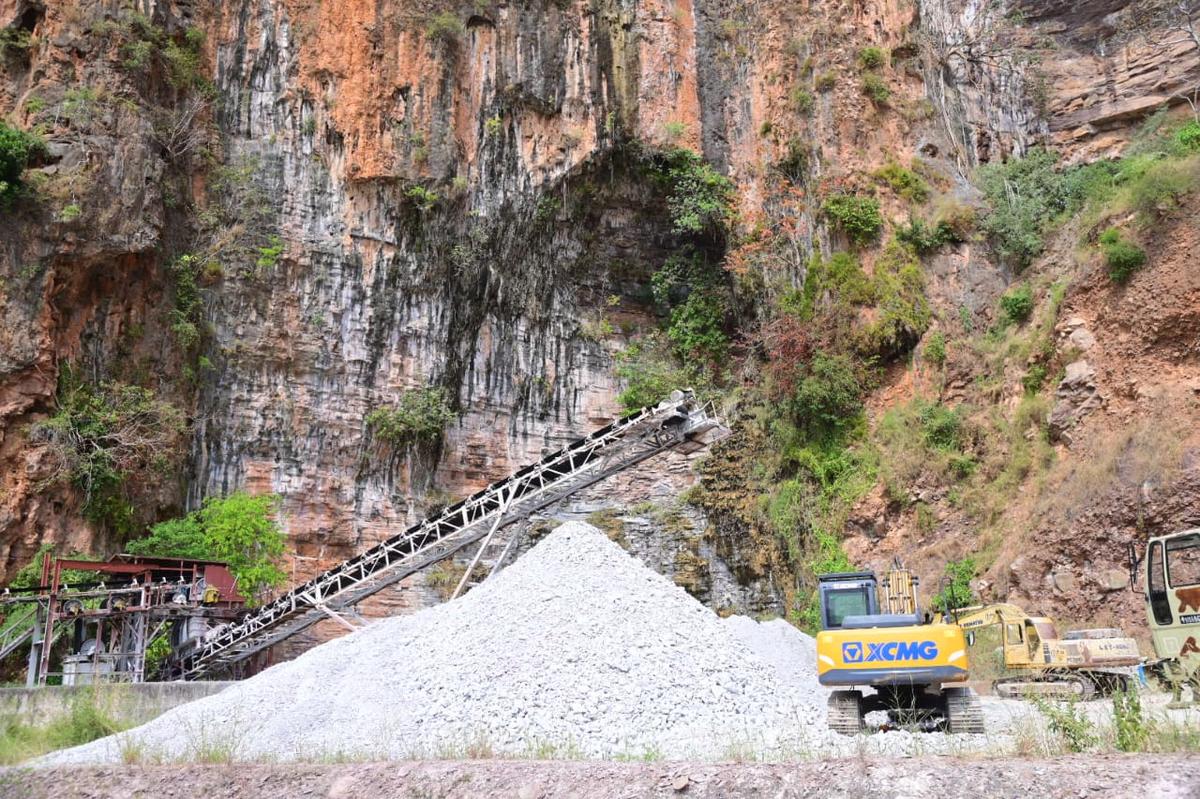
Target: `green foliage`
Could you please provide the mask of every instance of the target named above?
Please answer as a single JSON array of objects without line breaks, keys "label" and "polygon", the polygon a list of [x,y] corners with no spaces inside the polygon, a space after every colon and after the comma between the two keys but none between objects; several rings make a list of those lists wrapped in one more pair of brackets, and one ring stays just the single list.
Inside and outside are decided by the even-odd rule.
[{"label": "green foliage", "polygon": [[[54,557],[55,545],[47,543],[40,547],[32,560],[16,572],[8,582],[7,586],[13,589],[21,588],[23,589],[40,587],[45,559]],[[98,576],[98,572],[67,569],[61,572],[61,580],[66,585],[94,582]],[[92,560],[96,559],[82,553],[75,552],[70,555],[72,559]]]},{"label": "green foliage", "polygon": [[854,256],[840,251],[827,259],[822,259],[819,253],[814,253],[809,263],[802,294],[790,310],[806,321],[812,318],[820,301],[827,297],[837,306],[870,305],[875,299],[874,285]]},{"label": "green foliage", "polygon": [[802,87],[797,86],[793,88],[790,94],[790,101],[793,109],[799,114],[803,116],[809,116],[813,111],[815,100],[811,93]]},{"label": "green foliage", "polygon": [[677,147],[658,154],[655,159],[654,175],[668,187],[667,205],[676,232],[694,234],[724,231],[732,214],[734,194],[732,182],[714,169],[692,150]]},{"label": "green foliage", "polygon": [[1112,697],[1113,726],[1115,731],[1116,747],[1121,752],[1139,752],[1144,750],[1150,738],[1151,729],[1144,715],[1139,693],[1136,688],[1128,691],[1116,691]]},{"label": "green foliage", "polygon": [[788,404],[788,410],[798,428],[803,431],[809,440],[824,440],[840,434],[857,423],[862,411],[862,385],[855,365],[846,355],[817,352],[809,362]]},{"label": "green foliage", "polygon": [[276,495],[253,495],[243,492],[236,492],[223,498],[208,497],[200,509],[184,517],[163,522],[152,527],[149,537],[127,543],[124,549],[127,553],[147,556],[191,558],[226,562],[236,580],[239,592],[251,599],[256,599],[264,592],[283,583],[287,575],[279,568],[279,560],[284,553],[286,537],[276,521],[280,500]]},{"label": "green foliage", "polygon": [[906,404],[889,408],[880,419],[873,436],[880,453],[880,469],[885,488],[893,500],[902,503],[910,502],[910,489],[927,477],[961,479],[969,477],[975,469],[974,459],[967,453],[973,434],[967,423],[965,410],[959,408],[951,409],[941,404],[918,398]]},{"label": "green foliage", "polygon": [[803,183],[807,174],[809,165],[809,157],[805,142],[796,137],[789,140],[786,154],[773,167],[789,180],[796,184]]},{"label": "green foliage", "polygon": [[936,251],[946,244],[962,243],[969,240],[975,224],[975,214],[973,209],[969,206],[950,199],[944,199],[939,202],[932,223],[919,217],[913,216],[907,224],[899,226],[895,232],[897,240],[909,246],[919,255],[925,255]]},{"label": "green foliage", "polygon": [[503,123],[502,119],[498,114],[485,120],[484,127],[485,135],[489,137],[494,137],[499,135],[503,128]]},{"label": "green foliage", "polygon": [[405,448],[419,443],[435,441],[440,437],[445,427],[456,418],[450,403],[449,395],[445,388],[438,386],[412,389],[403,392],[395,405],[379,407],[370,412],[365,419],[367,426],[381,439],[398,448]]},{"label": "green foliage", "polygon": [[1019,270],[1024,269],[1043,251],[1045,233],[1060,220],[1079,210],[1089,198],[1097,196],[1112,179],[1113,167],[1109,164],[1100,164],[1063,171],[1057,169],[1058,157],[1047,149],[1034,148],[1023,158],[983,167],[978,172],[977,183],[986,196],[991,209],[982,221],[982,227],[994,246],[999,256]]},{"label": "green foliage", "polygon": [[26,54],[33,44],[33,40],[30,32],[20,27],[14,28],[0,28],[0,59]]},{"label": "green foliage", "polygon": [[723,300],[717,293],[706,291],[693,291],[683,303],[672,309],[667,334],[680,358],[686,362],[716,365],[723,362],[728,352],[729,341],[724,329],[727,309]]},{"label": "green foliage", "polygon": [[76,220],[82,215],[83,211],[82,207],[75,203],[71,203],[62,208],[58,215],[58,221],[65,223],[69,223]]},{"label": "green foliage", "polygon": [[[821,530],[814,532],[815,554],[807,564],[814,577],[826,574],[854,571],[854,567],[843,549],[839,540],[831,533]],[[798,624],[803,629],[814,635],[822,628],[822,621],[820,617],[819,594],[815,589],[811,594],[807,603],[799,612]]]},{"label": "green foliage", "polygon": [[1127,281],[1132,274],[1146,263],[1147,257],[1145,251],[1124,237],[1117,228],[1108,228],[1099,238],[1099,243],[1111,278],[1114,282],[1123,283]]},{"label": "green foliage", "polygon": [[862,91],[871,101],[875,106],[885,106],[889,101],[891,97],[891,91],[886,82],[880,75],[873,73],[865,73],[862,79]]},{"label": "green foliage", "polygon": [[622,409],[629,412],[657,404],[675,390],[690,387],[698,389],[702,387],[701,378],[695,371],[682,366],[673,356],[671,344],[660,332],[637,339],[616,356],[615,374],[625,387],[617,398]]},{"label": "green foliage", "polygon": [[1033,702],[1046,719],[1050,730],[1061,739],[1065,748],[1070,752],[1079,753],[1087,751],[1099,742],[1092,724],[1080,709],[1076,701],[1057,702],[1040,697],[1034,697]]},{"label": "green foliage", "polygon": [[114,22],[98,27],[94,32],[101,35],[110,34],[121,43],[122,67],[133,72],[145,72],[159,64],[168,82],[177,89],[184,90],[195,88],[210,91],[211,87],[203,72],[202,51],[205,40],[204,30],[194,27],[186,29],[181,35],[170,35],[155,24],[151,18],[137,11],[123,10]]},{"label": "green foliage", "polygon": [[432,41],[447,45],[456,44],[465,33],[465,25],[453,12],[447,11],[431,15],[426,24],[426,36]]},{"label": "green foliage", "polygon": [[23,724],[14,715],[0,720],[0,765],[13,765],[51,751],[80,745],[121,732],[129,726],[115,722],[101,705],[98,693],[94,689],[76,695],[71,702],[69,713],[46,725],[38,726]]},{"label": "green foliage", "polygon": [[838,82],[838,75],[832,71],[825,71],[815,78],[814,85],[818,92],[826,92],[830,91],[836,87]]},{"label": "green foliage", "polygon": [[717,289],[720,285],[721,274],[719,269],[705,259],[701,253],[684,250],[673,254],[667,258],[663,264],[651,277],[650,287],[653,298],[661,310],[666,311],[672,307],[683,302],[695,291],[708,291]]},{"label": "green foliage", "polygon": [[1034,303],[1031,287],[1027,284],[1022,284],[1008,290],[1000,299],[1000,306],[1002,319],[1005,323],[1020,325],[1029,319],[1033,311]]},{"label": "green foliage", "polygon": [[864,69],[878,69],[882,67],[886,60],[886,56],[883,50],[877,47],[865,47],[860,50],[858,54],[858,61],[860,66]]},{"label": "green foliage", "polygon": [[152,484],[151,474],[164,472],[179,449],[186,422],[182,412],[170,403],[160,400],[148,389],[117,383],[90,385],[80,380],[72,369],[64,367],[60,375],[56,414],[34,426],[34,433],[51,443],[57,462],[55,477],[70,479],[84,494],[84,516],[126,534],[133,529],[136,511],[129,492],[129,483]]},{"label": "green foliage", "polygon": [[1027,394],[1036,394],[1043,386],[1048,376],[1046,365],[1040,364],[1032,364],[1026,372],[1021,381],[1024,389]]},{"label": "green foliage", "polygon": [[929,335],[925,344],[923,352],[926,360],[931,363],[937,366],[944,365],[946,358],[946,344],[944,334],[940,331],[935,331]]},{"label": "green foliage", "polygon": [[875,261],[873,282],[876,312],[872,322],[858,334],[858,348],[865,356],[877,355],[887,359],[899,356],[911,350],[924,334],[933,318],[925,293],[924,275],[919,261],[912,250],[896,242],[891,242]]},{"label": "green foliage", "polygon": [[0,120],[0,211],[5,210],[15,200],[24,195],[25,188],[22,178],[22,173],[34,157],[44,150],[44,146],[38,137],[15,128]]},{"label": "green foliage", "polygon": [[683,122],[677,121],[670,121],[664,124],[664,133],[668,140],[672,141],[676,141],[686,135],[687,131],[687,127]]},{"label": "green foliage", "polygon": [[933,607],[934,611],[952,610],[975,604],[976,598],[969,584],[977,572],[977,564],[975,558],[969,556],[962,559],[948,562],[944,570],[944,579],[938,592],[933,599]]},{"label": "green foliage", "polygon": [[826,199],[822,205],[822,213],[855,244],[861,246],[874,241],[878,236],[883,224],[878,200],[873,197],[843,194],[837,194]]},{"label": "green foliage", "polygon": [[169,323],[170,329],[181,349],[188,351],[193,350],[199,343],[201,338],[200,325],[203,313],[203,298],[199,282],[202,270],[206,268],[198,257],[190,254],[184,254],[173,261],[168,268],[174,287],[175,298],[173,307],[169,315]]},{"label": "green foliage", "polygon": [[258,247],[258,257],[256,261],[257,268],[262,269],[271,269],[275,267],[284,249],[284,245],[282,239],[276,235],[272,235],[269,239],[269,243],[265,246]]},{"label": "green foliage", "polygon": [[1152,223],[1156,219],[1178,209],[1183,196],[1196,190],[1200,185],[1200,161],[1195,158],[1182,160],[1166,159],[1153,163],[1137,178],[1129,181],[1129,193],[1132,206],[1144,224]]},{"label": "green foliage", "polygon": [[893,160],[889,160],[884,166],[875,172],[875,177],[887,185],[898,195],[911,202],[923,203],[930,197],[930,188],[928,184],[922,177],[912,170],[905,167]]},{"label": "green foliage", "polygon": [[405,190],[404,194],[420,212],[425,213],[431,211],[438,203],[439,197],[437,193],[420,185],[412,185]]},{"label": "green foliage", "polygon": [[1200,121],[1191,121],[1178,130],[1175,135],[1176,141],[1186,149],[1194,151],[1200,150]]}]

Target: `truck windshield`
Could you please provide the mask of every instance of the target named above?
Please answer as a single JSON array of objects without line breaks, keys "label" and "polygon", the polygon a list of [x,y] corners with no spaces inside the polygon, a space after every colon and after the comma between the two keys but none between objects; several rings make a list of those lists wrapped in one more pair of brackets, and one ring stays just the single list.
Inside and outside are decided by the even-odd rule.
[{"label": "truck windshield", "polygon": [[868,596],[869,587],[864,586],[829,590],[825,592],[826,607],[825,629],[840,628],[847,616],[867,615],[871,612]]},{"label": "truck windshield", "polygon": [[1193,534],[1171,539],[1166,542],[1167,563],[1167,576],[1169,584],[1172,588],[1194,585],[1200,585],[1200,533]]}]

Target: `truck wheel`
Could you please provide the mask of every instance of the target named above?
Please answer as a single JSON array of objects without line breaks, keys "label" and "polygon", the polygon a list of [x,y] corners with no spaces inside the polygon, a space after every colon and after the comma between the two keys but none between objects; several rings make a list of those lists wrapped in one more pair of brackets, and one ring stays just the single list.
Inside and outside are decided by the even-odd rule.
[{"label": "truck wheel", "polygon": [[838,690],[832,692],[828,700],[827,722],[829,729],[840,734],[849,735],[856,735],[864,729],[864,716],[862,702],[862,692],[857,690]]},{"label": "truck wheel", "polygon": [[985,730],[983,713],[980,699],[971,688],[954,687],[943,689],[943,708],[946,720],[946,731],[952,734],[983,734]]}]

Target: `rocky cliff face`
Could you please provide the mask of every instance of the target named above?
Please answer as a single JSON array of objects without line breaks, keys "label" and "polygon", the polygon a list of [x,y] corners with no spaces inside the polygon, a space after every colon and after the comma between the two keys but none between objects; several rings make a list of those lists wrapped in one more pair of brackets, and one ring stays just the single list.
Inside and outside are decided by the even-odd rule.
[{"label": "rocky cliff face", "polygon": [[[743,269],[770,295],[803,285],[810,253],[843,243],[817,212],[822,190],[850,186],[888,160],[920,156],[956,195],[971,198],[970,170],[1048,142],[1075,162],[1117,153],[1145,115],[1200,82],[1200,46],[1126,26],[1124,2],[979,4],[944,0],[826,4],[700,0],[435,6],[403,0],[325,3],[302,0],[226,0],[215,4],[73,2],[43,6],[29,0],[0,0],[0,26],[30,33],[32,44],[4,60],[0,112],[24,127],[42,126],[48,144],[41,201],[3,219],[0,301],[0,574],[24,563],[40,543],[106,552],[120,543],[112,527],[82,519],[79,492],[63,482],[47,485],[47,449],[29,427],[52,412],[59,372],[74,362],[95,378],[153,384],[194,415],[182,479],[146,480],[138,505],[147,522],[238,487],[281,494],[297,580],[394,532],[446,496],[465,495],[617,414],[614,354],[657,323],[648,279],[680,245],[659,186],[644,173],[634,147],[690,146],[736,182],[742,224],[786,231],[787,250]],[[783,611],[788,588],[735,538],[721,538],[695,508],[672,509],[668,500],[695,482],[687,462],[680,458],[582,497],[562,514],[609,513],[613,533],[716,606]],[[364,417],[411,387],[444,386],[458,414],[438,446],[399,452],[373,435]],[[932,258],[926,278],[937,308],[986,315],[1011,275],[974,242]],[[201,280],[200,342],[183,354],[169,331],[180,293],[171,268],[182,253],[210,254]],[[858,53],[870,45],[892,54],[881,71],[892,100],[877,106],[863,97]],[[435,591],[411,585],[380,601],[384,608],[433,601]],[[178,74],[189,40],[199,80]],[[1094,307],[1084,291],[1070,300],[1084,319]],[[717,259],[730,242],[717,238],[706,245]],[[884,214],[898,217],[902,205],[892,197]]]}]

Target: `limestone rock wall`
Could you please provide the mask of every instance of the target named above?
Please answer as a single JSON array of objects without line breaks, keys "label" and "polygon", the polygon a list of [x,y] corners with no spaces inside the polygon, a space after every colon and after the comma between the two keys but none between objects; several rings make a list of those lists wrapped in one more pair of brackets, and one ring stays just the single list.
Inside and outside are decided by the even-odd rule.
[{"label": "limestone rock wall", "polygon": [[[95,380],[161,375],[161,389],[193,411],[193,436],[183,473],[148,489],[146,512],[162,517],[234,488],[279,492],[296,556],[289,566],[299,580],[418,519],[431,503],[466,494],[613,418],[617,411],[613,356],[634,334],[655,324],[647,279],[678,243],[659,196],[629,155],[630,142],[692,146],[737,183],[742,219],[786,232],[789,257],[747,267],[771,290],[800,286],[811,249],[833,243],[812,201],[823,189],[853,187],[886,159],[920,155],[967,196],[970,169],[1045,141],[1077,160],[1111,153],[1129,138],[1142,116],[1198,80],[1200,57],[1179,37],[1125,30],[1128,3],[972,2],[937,0],[837,3],[713,0],[611,0],[434,6],[417,0],[250,0],[138,2],[139,11],[168,31],[203,30],[203,69],[215,88],[210,110],[196,120],[209,156],[178,163],[164,150],[160,112],[183,103],[179,89],[129,68],[130,54],[103,32],[122,4],[84,0],[55,4],[0,0],[0,26],[31,31],[34,47],[2,68],[0,112],[26,126],[48,125],[49,155],[39,168],[62,195],[0,223],[0,575],[21,566],[41,542],[106,553],[120,541],[79,516],[79,498],[70,486],[45,484],[45,448],[26,434],[31,423],[52,413],[57,376],[65,363],[82,363]],[[686,459],[630,473],[559,511],[567,516],[609,513],[614,535],[717,607],[779,611],[782,588],[738,564],[737,542],[723,542],[718,557],[705,520],[673,500],[694,480]],[[282,248],[262,265],[253,250],[225,260],[205,290],[206,362],[185,387],[165,323],[172,297],[165,264],[194,241],[198,224],[180,209],[206,210],[222,180],[260,205],[253,234]],[[372,438],[363,417],[410,387],[445,386],[460,413],[438,447],[398,453]],[[984,307],[1007,278],[978,247],[966,245],[931,265],[931,290],[949,306]],[[890,104],[876,108],[863,95],[857,52],[866,45],[886,48]],[[436,591],[419,579],[374,604],[377,613],[436,600]],[[83,84],[100,92],[86,120],[64,117],[68,93]],[[781,191],[773,174],[802,163],[795,190]],[[67,202],[82,206],[82,217],[62,222]]]}]

